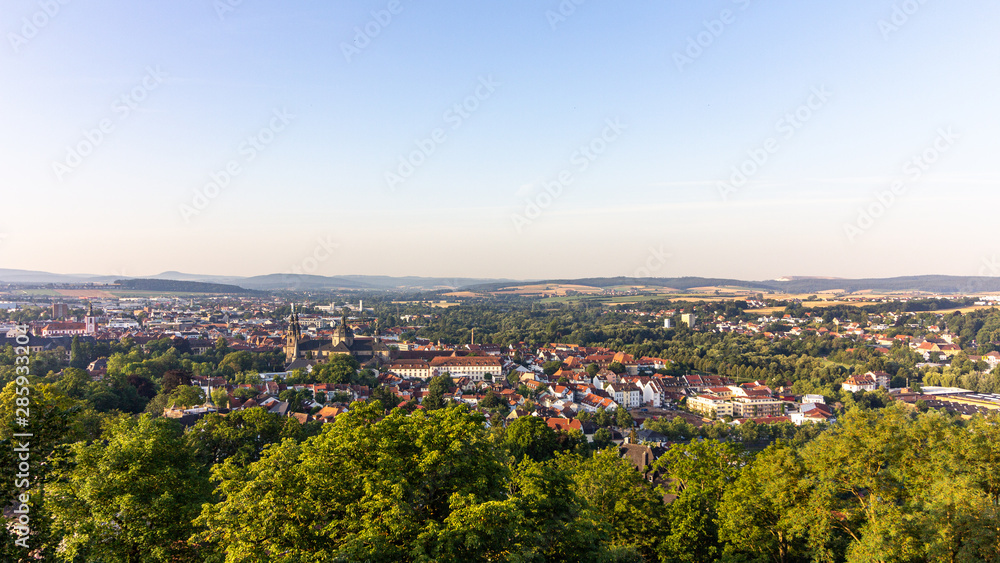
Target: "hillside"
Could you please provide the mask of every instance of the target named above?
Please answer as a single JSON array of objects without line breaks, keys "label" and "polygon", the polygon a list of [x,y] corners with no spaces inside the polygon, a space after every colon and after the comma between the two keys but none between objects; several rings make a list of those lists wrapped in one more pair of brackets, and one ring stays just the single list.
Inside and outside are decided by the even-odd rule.
[{"label": "hillside", "polygon": [[143,291],[164,292],[211,293],[246,294],[259,293],[235,285],[175,280],[153,279],[119,279],[114,282],[122,289]]}]

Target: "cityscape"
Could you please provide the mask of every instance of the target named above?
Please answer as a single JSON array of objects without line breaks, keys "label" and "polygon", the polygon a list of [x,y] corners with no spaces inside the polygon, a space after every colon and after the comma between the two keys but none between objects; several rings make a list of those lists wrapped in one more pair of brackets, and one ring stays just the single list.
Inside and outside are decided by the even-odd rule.
[{"label": "cityscape", "polygon": [[849,0],[834,4],[732,0],[610,3],[584,0],[513,0],[500,4],[388,0],[267,2],[236,0],[120,1],[8,0],[0,23],[7,45],[0,49],[0,195],[0,562],[109,563],[499,562],[518,563],[970,563],[1000,560],[1000,263],[996,229],[1000,67],[1000,6],[981,1]]}]

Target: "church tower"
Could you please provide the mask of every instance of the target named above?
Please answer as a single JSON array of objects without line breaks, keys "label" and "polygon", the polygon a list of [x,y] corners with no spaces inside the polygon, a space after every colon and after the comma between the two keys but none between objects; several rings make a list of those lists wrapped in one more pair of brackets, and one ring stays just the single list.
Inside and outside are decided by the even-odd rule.
[{"label": "church tower", "polygon": [[346,316],[342,316],[341,322],[333,332],[332,341],[332,345],[335,346],[342,342],[349,348],[353,345],[353,333],[347,325]]},{"label": "church tower", "polygon": [[97,317],[94,316],[93,310],[93,306],[92,302],[89,302],[88,313],[84,320],[85,322],[85,334],[90,335],[96,335],[97,331]]},{"label": "church tower", "polygon": [[298,357],[299,342],[301,341],[301,332],[297,315],[294,311],[294,305],[293,303],[289,325],[286,331],[285,344],[284,349],[286,356],[286,362],[290,363]]}]

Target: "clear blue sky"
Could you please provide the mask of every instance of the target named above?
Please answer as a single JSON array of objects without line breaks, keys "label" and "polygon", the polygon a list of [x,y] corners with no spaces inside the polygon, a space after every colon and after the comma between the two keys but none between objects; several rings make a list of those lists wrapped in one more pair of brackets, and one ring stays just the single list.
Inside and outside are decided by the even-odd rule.
[{"label": "clear blue sky", "polygon": [[[566,0],[556,1],[455,2],[187,0],[157,2],[6,0],[0,26],[5,40],[0,52],[0,182],[4,212],[0,218],[0,267],[141,276],[166,270],[241,275],[285,272],[534,278],[647,274],[659,276],[699,275],[759,279],[788,275],[861,277],[930,273],[998,275],[982,265],[1000,254],[997,236],[1000,61],[1000,4],[986,0],[917,0],[622,2]],[[230,164],[238,171],[213,199],[194,196]],[[740,165],[751,172],[742,187],[719,190]],[[543,189],[562,175],[569,180],[553,199]],[[924,152],[934,163],[906,164]],[[858,219],[862,207],[880,216]],[[576,150],[592,145],[592,160]],[[800,112],[794,127],[782,118]],[[77,161],[68,148],[88,153]],[[400,170],[401,157],[417,164]]]}]

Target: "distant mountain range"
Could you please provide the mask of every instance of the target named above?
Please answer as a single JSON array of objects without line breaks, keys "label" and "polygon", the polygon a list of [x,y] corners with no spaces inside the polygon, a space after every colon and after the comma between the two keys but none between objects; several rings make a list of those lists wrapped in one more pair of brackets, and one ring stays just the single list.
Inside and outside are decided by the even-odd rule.
[{"label": "distant mountain range", "polygon": [[[916,291],[947,294],[958,293],[964,294],[971,293],[1000,292],[1000,277],[928,275],[883,278],[848,279],[816,277],[785,277],[775,280],[753,281],[719,278],[688,277],[670,278],[633,278],[623,277],[601,278],[559,279],[532,282],[536,284],[570,284],[597,287],[609,287],[627,285],[641,285],[672,288],[682,290],[704,287],[728,287],[766,292],[771,291],[785,293],[809,293],[836,290],[848,292],[871,291]],[[478,291],[493,290],[512,285],[508,283],[491,283],[466,288]]]},{"label": "distant mountain range", "polygon": [[359,290],[422,290],[453,289],[485,283],[510,283],[516,280],[492,278],[456,278],[408,276],[400,277],[373,275],[351,275],[333,276],[285,274],[269,274],[249,277],[193,274],[171,271],[149,276],[102,275],[84,274],[57,274],[48,272],[12,269],[0,269],[0,283],[36,284],[69,284],[84,283],[111,284],[119,280],[166,280],[233,285],[246,289],[259,290],[334,290],[338,289]]},{"label": "distant mountain range", "polygon": [[520,284],[569,284],[603,287],[626,285],[645,285],[687,290],[700,287],[728,287],[767,292],[807,293],[835,290],[854,292],[869,290],[876,291],[920,291],[934,293],[967,293],[1000,292],[1000,277],[928,275],[883,278],[847,279],[821,277],[787,276],[774,280],[752,281],[721,278],[688,277],[668,278],[632,278],[624,277],[530,280],[363,275],[322,276],[318,275],[272,274],[247,277],[191,274],[171,271],[152,276],[135,277],[118,275],[106,276],[86,274],[56,274],[48,272],[11,269],[0,269],[0,283],[72,284],[77,283],[111,284],[118,280],[170,280],[211,284],[223,284],[251,290],[298,290],[309,291],[332,290],[415,290],[470,289],[478,291],[489,291]]}]

